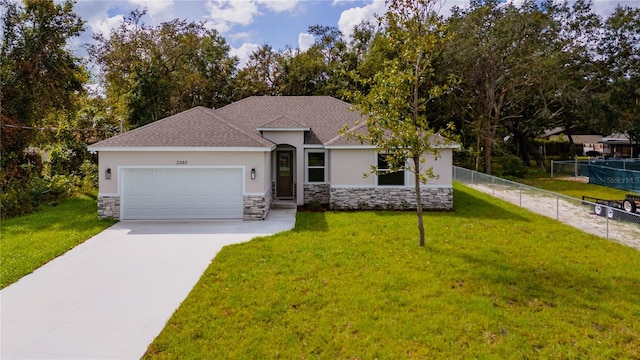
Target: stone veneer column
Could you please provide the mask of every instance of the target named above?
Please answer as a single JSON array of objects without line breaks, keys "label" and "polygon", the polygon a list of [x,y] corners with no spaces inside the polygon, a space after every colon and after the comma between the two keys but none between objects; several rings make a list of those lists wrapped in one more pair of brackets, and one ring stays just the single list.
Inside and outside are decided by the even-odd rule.
[{"label": "stone veneer column", "polygon": [[266,219],[270,206],[272,198],[271,195],[271,191],[267,191],[264,196],[256,195],[247,195],[243,196],[243,220],[247,221],[256,220],[262,220]]},{"label": "stone veneer column", "polygon": [[97,202],[98,206],[98,217],[102,219],[111,219],[120,220],[120,196],[98,196]]},{"label": "stone veneer column", "polygon": [[[403,210],[416,209],[415,189],[411,187],[389,187],[339,188],[331,187],[330,192],[330,208],[333,210],[351,210],[355,209],[370,210]],[[437,188],[425,187],[421,189],[423,209],[432,210],[449,210],[453,209],[453,188]]]},{"label": "stone veneer column", "polygon": [[325,205],[330,203],[330,190],[331,186],[328,184],[304,184],[304,203],[308,204],[312,202],[316,202],[320,204]]}]

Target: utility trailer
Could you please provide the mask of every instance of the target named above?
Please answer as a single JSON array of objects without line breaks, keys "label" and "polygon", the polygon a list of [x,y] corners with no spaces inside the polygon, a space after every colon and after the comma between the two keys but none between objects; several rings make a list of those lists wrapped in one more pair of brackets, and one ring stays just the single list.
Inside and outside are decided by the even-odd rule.
[{"label": "utility trailer", "polygon": [[[640,209],[640,195],[626,194],[625,199],[621,200],[612,200],[602,199],[586,196],[582,196],[583,204],[594,204],[594,213],[599,216],[605,216],[611,219],[622,217],[624,213],[637,214]],[[613,210],[615,209],[620,211]]]}]

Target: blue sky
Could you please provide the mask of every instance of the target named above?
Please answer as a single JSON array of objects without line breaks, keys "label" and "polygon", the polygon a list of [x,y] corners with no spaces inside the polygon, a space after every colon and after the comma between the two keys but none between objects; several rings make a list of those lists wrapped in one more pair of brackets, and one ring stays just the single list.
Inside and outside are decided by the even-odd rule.
[{"label": "blue sky", "polygon": [[78,48],[80,44],[91,42],[91,34],[101,32],[106,34],[121,23],[124,17],[134,9],[147,9],[147,14],[143,20],[151,26],[176,18],[185,19],[189,21],[206,21],[207,26],[218,30],[232,47],[232,55],[238,56],[243,64],[251,51],[264,44],[268,44],[278,50],[288,47],[295,48],[304,48],[310,45],[311,38],[307,31],[309,27],[316,24],[339,27],[346,35],[354,25],[365,19],[374,20],[374,14],[384,12],[384,0],[97,0],[79,0],[75,7],[75,12],[87,22],[87,31],[80,39],[74,39],[72,46]]},{"label": "blue sky", "polygon": [[[119,25],[127,14],[134,9],[148,9],[144,22],[152,26],[176,18],[185,19],[189,21],[206,21],[207,26],[218,30],[231,46],[231,54],[239,57],[241,64],[245,62],[250,52],[263,44],[268,44],[278,50],[288,47],[304,49],[310,45],[311,37],[307,32],[309,26],[316,25],[336,26],[348,37],[353,27],[364,20],[374,21],[374,16],[385,12],[385,0],[380,0],[78,0],[74,11],[87,22],[86,31],[80,38],[73,40],[71,46],[78,49],[78,55],[85,56],[86,52],[82,50],[81,44],[92,42],[91,35],[98,32],[108,34],[109,30]],[[609,15],[618,3],[639,7],[640,0],[593,0],[595,12],[603,16]],[[469,0],[446,0],[441,11],[445,17],[453,5],[465,6]],[[505,0],[519,3],[523,0]]]}]

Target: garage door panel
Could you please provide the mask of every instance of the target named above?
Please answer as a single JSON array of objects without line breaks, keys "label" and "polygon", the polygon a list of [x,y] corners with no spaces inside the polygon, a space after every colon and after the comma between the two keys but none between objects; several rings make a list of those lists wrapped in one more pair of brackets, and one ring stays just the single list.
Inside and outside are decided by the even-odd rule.
[{"label": "garage door panel", "polygon": [[204,219],[227,218],[242,218],[243,211],[242,202],[243,186],[241,169],[198,168],[162,169],[123,169],[122,175],[123,179],[122,209],[123,219]]}]

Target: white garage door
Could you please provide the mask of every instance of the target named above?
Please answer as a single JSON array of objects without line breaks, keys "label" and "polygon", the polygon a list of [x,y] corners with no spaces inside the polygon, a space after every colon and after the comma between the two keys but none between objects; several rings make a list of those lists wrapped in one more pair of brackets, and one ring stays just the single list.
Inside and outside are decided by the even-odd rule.
[{"label": "white garage door", "polygon": [[243,191],[242,170],[238,168],[229,169],[213,168],[147,168],[143,169],[122,169],[122,187],[121,207],[122,219],[126,220],[141,219],[219,219],[242,218],[243,214]]}]

